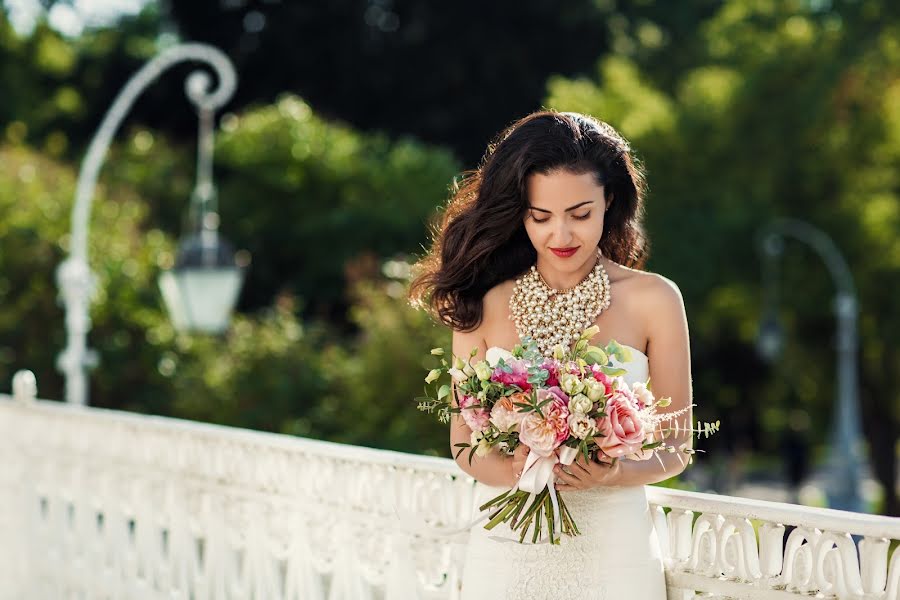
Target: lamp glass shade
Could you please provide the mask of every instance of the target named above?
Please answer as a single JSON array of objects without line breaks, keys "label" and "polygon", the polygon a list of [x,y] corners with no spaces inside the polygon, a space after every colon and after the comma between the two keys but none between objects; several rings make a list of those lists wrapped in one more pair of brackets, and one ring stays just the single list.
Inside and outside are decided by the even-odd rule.
[{"label": "lamp glass shade", "polygon": [[769,362],[775,362],[780,356],[784,345],[783,332],[777,320],[773,317],[769,317],[763,321],[758,332],[757,343],[757,349],[760,357]]},{"label": "lamp glass shade", "polygon": [[243,283],[244,273],[240,267],[181,267],[163,272],[159,277],[158,282],[163,299],[174,327],[178,331],[190,331],[208,333],[220,333],[226,330],[230,322],[230,317],[238,298]]}]

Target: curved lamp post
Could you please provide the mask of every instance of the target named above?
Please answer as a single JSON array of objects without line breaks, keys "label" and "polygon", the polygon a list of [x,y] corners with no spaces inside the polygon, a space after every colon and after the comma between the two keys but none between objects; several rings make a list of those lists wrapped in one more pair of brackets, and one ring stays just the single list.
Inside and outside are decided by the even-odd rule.
[{"label": "curved lamp post", "polygon": [[851,270],[834,243],[825,233],[809,224],[795,219],[778,219],[758,233],[757,242],[762,254],[766,312],[761,324],[758,342],[759,352],[770,361],[777,359],[783,347],[783,335],[777,319],[776,307],[777,299],[778,261],[784,250],[784,238],[790,237],[806,243],[820,255],[830,272],[837,288],[834,304],[837,321],[837,386],[828,462],[827,494],[830,507],[858,512],[862,511],[862,500],[859,492],[862,473],[866,470],[859,413],[857,373],[857,322],[858,304]]},{"label": "curved lamp post", "polygon": [[95,290],[96,280],[88,265],[87,250],[90,210],[99,171],[114,135],[131,106],[147,86],[173,65],[184,62],[203,62],[214,70],[218,78],[218,86],[210,92],[211,80],[207,73],[199,71],[192,72],[185,82],[186,94],[198,111],[200,121],[197,183],[192,195],[190,221],[192,231],[180,244],[174,272],[164,272],[160,278],[160,287],[175,327],[181,330],[220,331],[226,327],[243,279],[242,265],[236,265],[230,246],[218,235],[218,221],[212,177],[213,115],[233,94],[236,84],[234,66],[220,50],[204,44],[189,43],[170,47],[152,59],[133,76],[119,93],[91,142],[80,168],[72,217],[73,223],[69,256],[57,269],[57,280],[64,301],[67,344],[56,363],[65,376],[65,395],[67,402],[83,405],[88,403],[86,368],[97,365],[97,352],[86,348],[86,337],[91,325],[88,309]]}]

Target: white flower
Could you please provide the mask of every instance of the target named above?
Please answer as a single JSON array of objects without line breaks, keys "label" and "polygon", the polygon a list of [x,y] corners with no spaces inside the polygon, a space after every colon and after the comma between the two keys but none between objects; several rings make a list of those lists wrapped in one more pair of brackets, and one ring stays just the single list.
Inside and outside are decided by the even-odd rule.
[{"label": "white flower", "polygon": [[468,376],[460,369],[452,368],[448,370],[448,371],[451,376],[456,383],[463,383],[468,380]]},{"label": "white flower", "polygon": [[473,367],[469,364],[467,363],[463,368],[463,373],[465,373],[467,377],[471,377],[475,375],[475,371]]},{"label": "white flower", "polygon": [[568,373],[565,373],[559,377],[560,386],[568,395],[572,395],[580,393],[584,389],[584,385],[577,375]]},{"label": "white flower", "polygon": [[489,380],[491,376],[493,371],[486,361],[481,361],[474,366],[474,370],[479,379],[483,381]]},{"label": "white flower", "polygon": [[434,348],[430,350],[431,355],[440,356],[444,355],[444,349],[439,347],[438,348]]},{"label": "white flower", "polygon": [[635,382],[632,386],[632,390],[636,398],[640,403],[642,408],[647,406],[651,406],[655,400],[653,394],[647,387],[645,383],[639,382]]},{"label": "white flower", "polygon": [[569,398],[568,408],[571,413],[577,413],[586,414],[590,412],[593,406],[593,402],[589,398],[589,397],[583,394],[577,394]]},{"label": "white flower", "polygon": [[466,363],[463,359],[457,356],[454,356],[452,366],[453,368],[461,371],[464,367]]},{"label": "white flower", "polygon": [[475,452],[476,456],[481,457],[487,456],[491,452],[491,447],[486,438],[479,432],[473,431],[470,438],[470,445],[476,448]]},{"label": "white flower", "polygon": [[573,413],[568,417],[569,432],[575,437],[579,439],[584,439],[588,437],[594,432],[596,425],[596,421],[582,413]]},{"label": "white flower", "polygon": [[552,354],[554,358],[558,360],[562,360],[565,356],[566,352],[566,348],[561,344],[556,344],[552,349]]},{"label": "white flower", "polygon": [[441,373],[441,369],[431,369],[425,379],[425,382],[430,384],[435,381],[440,377]]},{"label": "white flower", "polygon": [[591,377],[584,380],[585,392],[588,398],[593,402],[598,401],[604,397],[606,390],[605,385],[594,378]]},{"label": "white flower", "polygon": [[513,358],[513,354],[505,349],[497,347],[490,347],[486,353],[486,358],[487,362],[492,368],[497,366],[501,358],[507,361]]}]

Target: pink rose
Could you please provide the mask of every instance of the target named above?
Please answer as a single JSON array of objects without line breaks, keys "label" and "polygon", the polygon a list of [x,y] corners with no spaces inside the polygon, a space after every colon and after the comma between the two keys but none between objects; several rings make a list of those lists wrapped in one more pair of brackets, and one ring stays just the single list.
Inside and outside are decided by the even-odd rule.
[{"label": "pink rose", "polygon": [[520,412],[519,407],[515,406],[516,403],[523,404],[528,402],[527,395],[521,392],[517,392],[509,396],[500,398],[495,404],[490,413],[490,421],[501,431],[506,432],[511,430],[515,426],[520,424],[526,413]]},{"label": "pink rose", "polygon": [[627,383],[623,377],[616,377],[614,380],[614,388],[612,392],[613,395],[623,395],[636,409],[640,409],[640,403],[631,386]]},{"label": "pink rose", "polygon": [[520,424],[520,432],[519,437],[520,441],[541,457],[548,457],[561,443],[557,441],[558,433],[556,423],[546,420],[540,413],[532,412],[527,414]]},{"label": "pink rose", "polygon": [[540,389],[536,392],[538,403],[550,399],[551,401],[543,408],[541,413],[533,412],[527,414],[520,424],[520,441],[540,456],[544,457],[548,456],[567,439],[569,432],[568,420],[569,412],[567,406],[568,398],[564,392],[556,386],[548,389]]},{"label": "pink rose", "polygon": [[569,397],[558,387],[554,386],[546,389],[541,389],[536,392],[538,404],[550,398],[551,402],[545,406],[542,410],[544,417],[557,432],[557,442],[562,443],[569,435],[568,417],[569,417],[568,403]]},{"label": "pink rose", "polygon": [[542,368],[548,371],[549,375],[545,385],[549,387],[558,386],[559,382],[558,378],[559,376],[559,366],[557,362],[553,361],[545,361],[542,366]]},{"label": "pink rose", "polygon": [[475,432],[482,432],[487,428],[490,421],[490,414],[485,408],[481,407],[477,398],[470,396],[463,396],[459,404],[461,411],[461,415],[468,426]]},{"label": "pink rose", "polygon": [[643,445],[645,436],[644,427],[634,401],[629,395],[617,389],[607,403],[605,410],[607,416],[598,420],[597,426],[598,434],[596,441],[600,449],[609,457],[616,458],[640,452]]},{"label": "pink rose", "polygon": [[499,367],[495,368],[491,376],[491,381],[497,382],[510,386],[515,385],[524,391],[530,391],[532,387],[527,381],[528,376],[526,364],[521,360],[506,360],[506,364],[513,372],[507,372]]}]

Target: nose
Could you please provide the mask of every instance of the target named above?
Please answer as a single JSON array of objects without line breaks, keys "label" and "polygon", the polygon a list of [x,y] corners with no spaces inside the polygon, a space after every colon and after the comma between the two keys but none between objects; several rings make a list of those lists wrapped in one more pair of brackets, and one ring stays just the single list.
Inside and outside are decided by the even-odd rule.
[{"label": "nose", "polygon": [[572,232],[569,226],[564,220],[560,220],[553,230],[551,238],[551,247],[562,248],[568,247],[572,240]]}]

